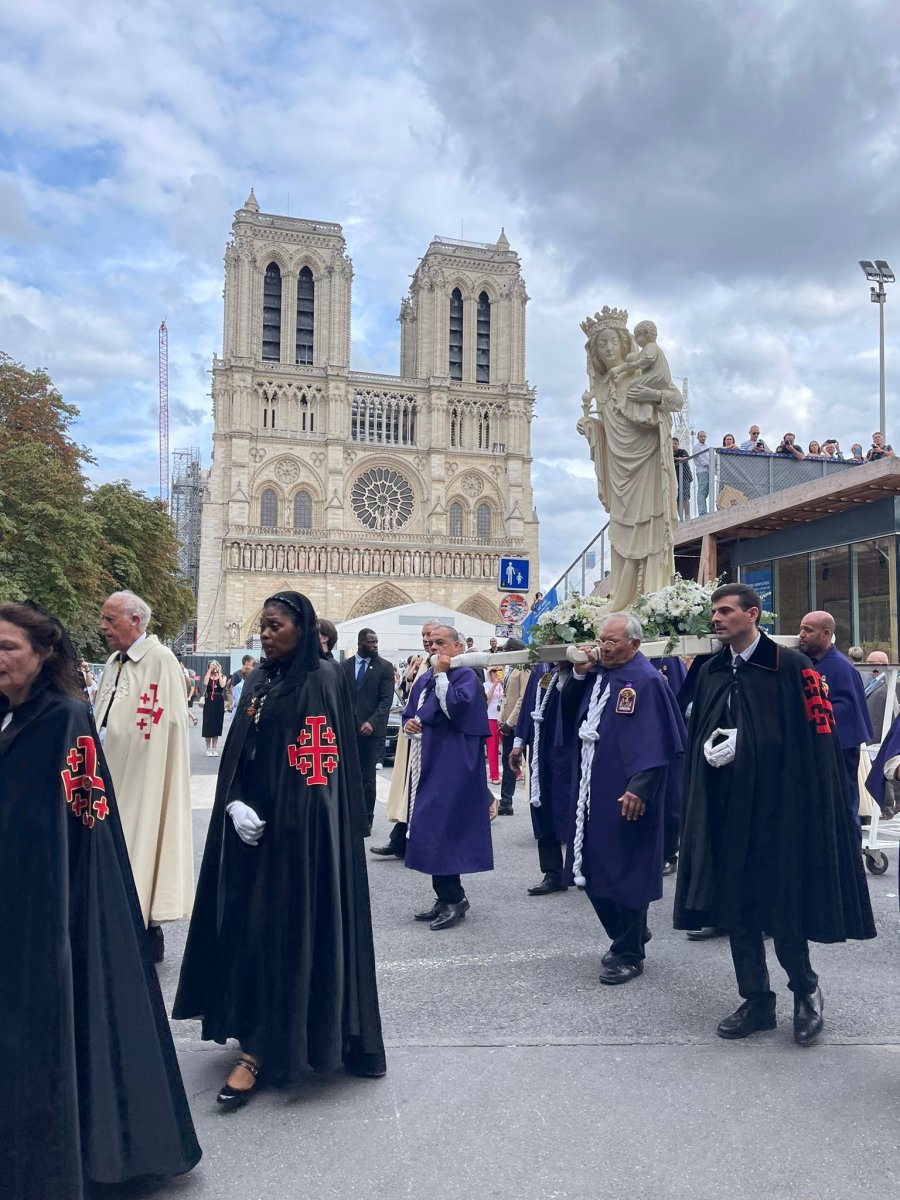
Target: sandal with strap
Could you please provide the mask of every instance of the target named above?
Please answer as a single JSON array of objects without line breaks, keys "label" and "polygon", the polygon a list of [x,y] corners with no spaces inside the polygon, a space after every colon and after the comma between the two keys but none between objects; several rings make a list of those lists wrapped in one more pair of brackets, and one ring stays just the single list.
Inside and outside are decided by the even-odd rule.
[{"label": "sandal with strap", "polygon": [[253,1078],[253,1082],[249,1088],[235,1088],[225,1081],[217,1096],[217,1103],[227,1109],[235,1109],[245,1104],[249,1099],[255,1089],[259,1071],[259,1064],[245,1057],[240,1057],[234,1065],[233,1070],[240,1067],[247,1071]]}]

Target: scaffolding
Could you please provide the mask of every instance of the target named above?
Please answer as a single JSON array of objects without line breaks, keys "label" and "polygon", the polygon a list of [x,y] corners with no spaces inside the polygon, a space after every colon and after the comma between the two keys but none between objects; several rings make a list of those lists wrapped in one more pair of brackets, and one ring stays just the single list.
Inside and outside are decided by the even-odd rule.
[{"label": "scaffolding", "polygon": [[[190,585],[196,601],[198,595],[202,486],[199,448],[193,448],[174,451],[171,494],[171,513],[175,526],[179,545],[178,554],[179,573],[183,581]],[[196,624],[193,617],[175,639],[174,647],[175,651],[190,652],[196,643]]]}]

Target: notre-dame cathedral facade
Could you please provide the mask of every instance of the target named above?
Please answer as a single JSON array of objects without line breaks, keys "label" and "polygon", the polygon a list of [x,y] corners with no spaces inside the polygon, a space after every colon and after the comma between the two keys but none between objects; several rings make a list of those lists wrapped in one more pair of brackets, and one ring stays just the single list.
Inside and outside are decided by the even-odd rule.
[{"label": "notre-dame cathedral facade", "polygon": [[400,309],[401,347],[399,377],[350,371],[352,267],[340,225],[262,213],[253,192],[235,218],[225,260],[223,352],[213,363],[214,445],[202,509],[197,648],[239,646],[254,632],[263,600],[283,587],[307,593],[318,613],[336,622],[412,601],[428,600],[489,621],[498,621],[497,571],[501,554],[530,559],[532,582],[538,580],[538,523],[533,510],[530,431],[535,396],[525,379],[525,286],[518,257],[502,232],[496,244],[471,243],[435,237],[418,265]]}]

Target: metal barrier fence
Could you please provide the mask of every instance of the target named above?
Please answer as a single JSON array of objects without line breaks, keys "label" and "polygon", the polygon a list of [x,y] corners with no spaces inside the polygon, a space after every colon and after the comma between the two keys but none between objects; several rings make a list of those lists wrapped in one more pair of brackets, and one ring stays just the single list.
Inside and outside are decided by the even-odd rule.
[{"label": "metal barrier fence", "polygon": [[[718,510],[734,507],[789,488],[863,465],[824,457],[798,460],[789,455],[736,450],[727,450],[712,447],[679,462],[688,465],[690,476],[675,477],[679,488],[678,506],[681,523]],[[610,570],[610,553],[607,523],[547,591],[555,587],[560,601],[575,593],[588,595]]]}]

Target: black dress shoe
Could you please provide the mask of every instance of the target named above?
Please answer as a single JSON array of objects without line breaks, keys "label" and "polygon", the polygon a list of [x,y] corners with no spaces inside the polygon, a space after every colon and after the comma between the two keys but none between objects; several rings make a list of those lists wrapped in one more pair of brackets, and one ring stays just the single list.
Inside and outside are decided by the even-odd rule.
[{"label": "black dress shoe", "polygon": [[233,1110],[245,1104],[256,1089],[256,1084],[259,1072],[259,1064],[251,1062],[242,1057],[235,1066],[239,1065],[252,1076],[253,1082],[250,1087],[241,1089],[232,1087],[226,1082],[220,1090],[217,1096],[217,1103],[227,1110]]},{"label": "black dress shoe", "polygon": [[625,984],[643,974],[643,963],[625,963],[615,960],[604,964],[601,959],[601,968],[599,974],[599,981],[604,984],[611,985]]},{"label": "black dress shoe", "polygon": [[741,1004],[735,1012],[724,1018],[717,1026],[717,1035],[725,1039],[732,1040],[744,1038],[755,1032],[774,1029],[776,1025],[775,1006],[774,1001],[748,1000]]},{"label": "black dress shoe", "polygon": [[677,858],[671,860],[667,860],[664,864],[662,872],[663,877],[671,876],[677,872],[678,863]]},{"label": "black dress shoe", "polygon": [[164,934],[161,926],[155,925],[151,925],[147,930],[147,936],[149,949],[150,961],[155,964],[161,963],[164,958]]},{"label": "black dress shoe", "polygon": [[441,915],[446,904],[440,900],[436,900],[430,909],[414,914],[414,919],[418,921],[432,921]]},{"label": "black dress shoe", "polygon": [[498,809],[498,816],[509,815],[514,815],[513,803],[509,802],[501,802]]},{"label": "black dress shoe", "polygon": [[707,940],[727,936],[727,931],[718,927],[704,927],[697,930],[691,930],[687,931],[687,939],[692,941]]},{"label": "black dress shoe", "polygon": [[803,1046],[811,1045],[822,1031],[824,1023],[823,1016],[823,998],[821,989],[817,988],[814,994],[803,996],[795,996],[794,1003],[794,1039],[797,1044]]},{"label": "black dress shoe", "polygon": [[548,895],[560,891],[567,890],[566,885],[563,884],[559,876],[549,874],[545,874],[542,881],[538,884],[527,889],[527,894],[533,896],[539,896]]},{"label": "black dress shoe", "polygon": [[452,927],[465,917],[466,912],[470,906],[468,899],[464,897],[459,903],[449,904],[444,904],[442,913],[430,923],[430,930],[442,930]]},{"label": "black dress shoe", "polygon": [[[601,957],[601,964],[606,965],[613,963],[620,962],[619,957],[609,950]],[[643,939],[643,944],[646,945],[652,938],[652,932],[648,929],[645,933]]]},{"label": "black dress shoe", "polygon": [[369,853],[376,856],[390,857],[392,856],[401,859],[405,856],[389,843],[383,846],[369,846]]}]

